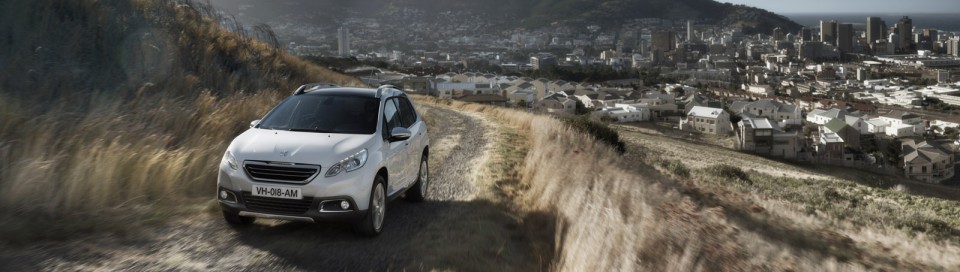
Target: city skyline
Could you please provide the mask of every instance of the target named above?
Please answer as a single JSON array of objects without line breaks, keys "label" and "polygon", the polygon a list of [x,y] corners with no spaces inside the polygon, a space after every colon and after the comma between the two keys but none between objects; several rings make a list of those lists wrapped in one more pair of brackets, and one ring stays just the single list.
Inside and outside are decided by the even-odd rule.
[{"label": "city skyline", "polygon": [[792,1],[784,0],[718,0],[724,2],[735,4],[742,4],[760,8],[777,13],[788,14],[815,13],[822,13],[826,14],[833,13],[934,13],[938,14],[951,13],[946,11],[960,12],[960,1],[952,0],[927,0],[905,1],[879,0],[852,0],[844,1],[822,0]]}]

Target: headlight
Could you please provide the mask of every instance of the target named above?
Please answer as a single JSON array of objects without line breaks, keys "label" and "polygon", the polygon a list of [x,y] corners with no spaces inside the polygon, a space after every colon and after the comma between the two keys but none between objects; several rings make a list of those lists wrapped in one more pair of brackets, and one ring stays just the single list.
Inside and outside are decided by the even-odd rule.
[{"label": "headlight", "polygon": [[227,151],[224,155],[223,160],[227,163],[230,168],[234,170],[238,170],[238,165],[236,158],[232,155],[230,151]]},{"label": "headlight", "polygon": [[357,153],[350,156],[332,165],[325,175],[327,177],[332,177],[337,175],[343,172],[350,172],[358,169],[362,167],[365,163],[367,159],[367,149],[363,149]]}]

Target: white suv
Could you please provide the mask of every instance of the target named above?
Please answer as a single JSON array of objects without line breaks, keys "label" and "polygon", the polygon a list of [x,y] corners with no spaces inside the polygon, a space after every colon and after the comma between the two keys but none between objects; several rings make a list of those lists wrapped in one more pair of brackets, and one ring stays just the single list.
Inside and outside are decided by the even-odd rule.
[{"label": "white suv", "polygon": [[354,222],[356,232],[366,235],[377,235],[382,231],[387,202],[402,195],[413,201],[422,201],[427,193],[429,142],[426,125],[404,93],[389,85],[376,89],[344,88],[328,84],[317,83],[302,86],[290,97],[284,100],[261,120],[253,121],[250,129],[235,138],[229,146],[220,164],[218,179],[218,199],[225,219],[229,224],[243,225],[252,223],[256,217],[309,222],[334,221]]}]

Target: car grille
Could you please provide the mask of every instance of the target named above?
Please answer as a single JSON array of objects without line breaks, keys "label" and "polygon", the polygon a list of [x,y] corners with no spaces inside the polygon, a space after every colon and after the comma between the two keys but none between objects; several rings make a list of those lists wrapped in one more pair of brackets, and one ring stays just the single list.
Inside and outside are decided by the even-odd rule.
[{"label": "car grille", "polygon": [[286,199],[252,196],[250,192],[242,192],[243,200],[249,210],[259,212],[263,212],[272,214],[293,215],[301,215],[306,213],[310,208],[313,202],[313,197],[306,197],[302,200]]},{"label": "car grille", "polygon": [[247,161],[244,165],[245,172],[253,179],[258,181],[290,183],[307,183],[319,172],[320,166],[315,165],[293,164],[287,165],[273,164],[265,162]]}]

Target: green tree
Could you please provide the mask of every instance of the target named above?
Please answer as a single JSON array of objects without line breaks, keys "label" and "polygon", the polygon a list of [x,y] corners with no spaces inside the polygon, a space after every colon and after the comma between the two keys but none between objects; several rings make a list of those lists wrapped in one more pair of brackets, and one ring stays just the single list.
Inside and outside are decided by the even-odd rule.
[{"label": "green tree", "polygon": [[575,100],[576,102],[575,114],[578,115],[583,115],[588,114],[590,113],[590,109],[587,108],[586,105],[579,100]]}]

